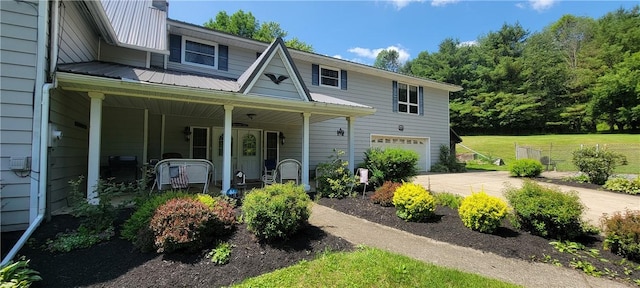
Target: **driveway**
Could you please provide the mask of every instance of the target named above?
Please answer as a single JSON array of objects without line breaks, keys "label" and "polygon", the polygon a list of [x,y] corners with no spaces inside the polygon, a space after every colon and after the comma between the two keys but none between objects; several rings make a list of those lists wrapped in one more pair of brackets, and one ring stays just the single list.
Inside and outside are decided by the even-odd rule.
[{"label": "driveway", "polygon": [[[414,182],[422,185],[431,191],[438,192],[448,192],[464,196],[469,196],[473,190],[475,192],[484,190],[487,194],[497,196],[504,199],[503,192],[508,185],[519,188],[522,186],[522,179],[518,178],[510,177],[508,172],[504,171],[487,171],[485,172],[474,172],[443,174],[427,174],[417,176]],[[627,209],[636,210],[640,210],[640,195],[637,196],[604,191],[566,186],[540,183],[544,185],[559,187],[563,191],[577,191],[581,200],[586,207],[584,218],[592,224],[599,226],[601,216],[606,213],[610,214],[617,211],[623,211]],[[546,177],[559,177],[559,174],[554,174],[554,172],[542,173]]]}]

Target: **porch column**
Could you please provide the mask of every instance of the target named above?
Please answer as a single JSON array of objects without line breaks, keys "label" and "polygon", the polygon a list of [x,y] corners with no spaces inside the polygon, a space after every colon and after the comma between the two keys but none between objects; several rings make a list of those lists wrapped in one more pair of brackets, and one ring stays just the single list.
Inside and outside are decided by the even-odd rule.
[{"label": "porch column", "polygon": [[303,113],[303,132],[302,155],[302,183],[304,186],[306,191],[310,191],[309,178],[309,141],[309,129],[310,131],[309,125],[311,113]]},{"label": "porch column", "polygon": [[96,190],[98,182],[100,178],[100,161],[101,139],[102,104],[105,97],[103,93],[93,92],[88,92],[88,96],[90,97],[90,114],[89,137],[88,162],[87,183],[87,201],[91,204],[97,205],[100,200]]},{"label": "porch column", "polygon": [[231,179],[231,160],[232,124],[232,111],[234,108],[234,106],[228,105],[224,105],[225,114],[224,127],[223,152],[222,182],[222,188],[221,193],[226,193],[230,189]]},{"label": "porch column", "polygon": [[348,151],[348,168],[351,173],[354,173],[355,163],[355,131],[354,126],[355,118],[353,117],[346,117],[347,123],[347,131],[348,137],[347,141]]}]

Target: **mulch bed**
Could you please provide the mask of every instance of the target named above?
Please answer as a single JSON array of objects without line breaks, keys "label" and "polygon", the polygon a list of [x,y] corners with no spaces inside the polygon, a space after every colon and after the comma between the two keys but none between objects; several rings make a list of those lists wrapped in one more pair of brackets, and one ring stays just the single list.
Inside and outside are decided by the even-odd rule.
[{"label": "mulch bed", "polygon": [[[79,224],[78,219],[68,215],[54,216],[52,222],[44,223],[37,229],[32,238],[19,254],[31,259],[30,267],[40,272],[43,281],[37,282],[31,287],[215,287],[226,286],[238,283],[244,279],[256,276],[298,263],[303,259],[311,260],[319,253],[327,251],[352,251],[353,245],[343,239],[327,234],[319,228],[309,225],[288,240],[270,244],[260,243],[243,225],[239,225],[234,233],[227,241],[233,245],[230,263],[216,267],[206,256],[207,250],[197,254],[187,254],[177,253],[164,255],[155,253],[141,253],[129,242],[119,238],[118,233],[111,240],[86,249],[75,250],[68,253],[51,253],[40,248],[48,238],[52,238],[59,232],[77,228]],[[3,249],[6,241],[15,242],[21,233],[2,233]],[[122,211],[117,224],[121,224],[131,213],[130,209]]]}]

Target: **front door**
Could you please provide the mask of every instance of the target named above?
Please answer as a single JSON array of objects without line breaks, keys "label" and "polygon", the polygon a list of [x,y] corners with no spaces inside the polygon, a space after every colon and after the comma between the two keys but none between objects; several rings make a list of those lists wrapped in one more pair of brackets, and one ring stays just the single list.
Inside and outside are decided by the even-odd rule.
[{"label": "front door", "polygon": [[[261,130],[251,129],[237,129],[233,128],[231,137],[232,139],[231,147],[232,161],[231,165],[232,169],[231,173],[241,169],[246,175],[246,179],[261,179],[262,167]],[[223,155],[223,128],[215,126],[212,130],[213,155],[212,160],[215,167],[216,179],[222,179]]]}]

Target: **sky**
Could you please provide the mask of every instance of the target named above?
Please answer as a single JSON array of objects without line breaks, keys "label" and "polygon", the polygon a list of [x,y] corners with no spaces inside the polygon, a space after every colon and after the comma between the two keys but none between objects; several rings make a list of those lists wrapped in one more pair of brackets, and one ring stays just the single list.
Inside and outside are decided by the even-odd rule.
[{"label": "sky", "polygon": [[332,1],[249,1],[237,0],[233,1],[169,0],[169,18],[194,24],[201,25],[216,15],[220,11],[225,11],[230,15],[241,9],[245,12],[251,12],[260,23],[273,21],[279,23],[282,29],[289,33],[285,40],[295,37],[304,42],[313,46],[314,52],[320,54],[365,64],[372,65],[378,52],[384,49],[393,49],[399,52],[401,62],[415,58],[421,52],[426,51],[430,53],[438,52],[438,46],[444,39],[451,38],[466,43],[474,43],[477,39],[490,32],[496,32],[505,24],[518,24],[531,33],[538,32],[556,21],[566,14],[589,17],[595,19],[620,8],[629,9],[640,4],[640,0],[630,1],[561,1],[557,0],[483,1],[444,0]]}]

